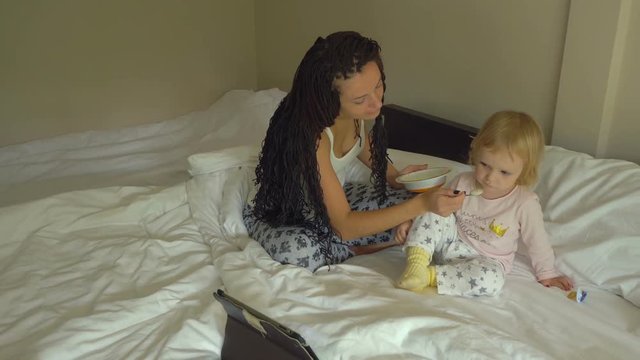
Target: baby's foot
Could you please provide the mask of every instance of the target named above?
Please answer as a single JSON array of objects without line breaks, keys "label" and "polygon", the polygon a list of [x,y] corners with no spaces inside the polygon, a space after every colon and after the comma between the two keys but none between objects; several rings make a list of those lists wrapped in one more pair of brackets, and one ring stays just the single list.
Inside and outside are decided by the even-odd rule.
[{"label": "baby's foot", "polygon": [[426,271],[422,271],[408,266],[405,270],[396,284],[396,287],[412,291],[416,291],[421,290],[428,286],[427,273]]},{"label": "baby's foot", "polygon": [[430,262],[430,256],[425,250],[419,247],[411,246],[406,249],[407,255],[407,265],[402,275],[396,284],[397,287],[413,291],[418,291],[423,289],[429,285],[429,275],[428,266]]}]

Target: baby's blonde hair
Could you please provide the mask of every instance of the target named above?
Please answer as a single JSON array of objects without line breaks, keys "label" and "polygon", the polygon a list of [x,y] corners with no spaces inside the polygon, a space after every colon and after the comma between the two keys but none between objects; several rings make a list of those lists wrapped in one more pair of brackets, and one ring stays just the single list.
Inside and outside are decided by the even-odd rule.
[{"label": "baby's blonde hair", "polygon": [[470,163],[475,166],[480,149],[484,148],[490,151],[507,150],[513,156],[518,156],[523,162],[523,170],[515,184],[531,187],[538,179],[538,168],[544,152],[544,136],[537,122],[527,113],[512,111],[499,111],[489,117],[471,143],[469,155]]}]

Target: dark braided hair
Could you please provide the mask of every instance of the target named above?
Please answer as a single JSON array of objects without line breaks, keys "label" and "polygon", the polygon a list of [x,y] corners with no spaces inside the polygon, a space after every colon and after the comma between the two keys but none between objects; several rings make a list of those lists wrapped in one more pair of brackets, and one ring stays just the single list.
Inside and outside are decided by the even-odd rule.
[{"label": "dark braided hair", "polygon": [[[378,43],[355,32],[336,32],[324,38],[319,37],[305,55],[297,69],[290,92],[283,99],[271,118],[257,166],[255,183],[259,188],[254,201],[253,213],[256,218],[274,227],[286,225],[301,226],[310,231],[311,240],[320,242],[322,254],[328,264],[334,263],[331,248],[333,233],[323,197],[316,154],[319,140],[324,129],[333,125],[340,111],[340,95],[334,84],[335,79],[349,79],[371,60],[378,65],[384,87],[385,76]],[[372,158],[372,177],[378,202],[386,201],[387,140],[382,117],[378,116],[369,135]]]}]

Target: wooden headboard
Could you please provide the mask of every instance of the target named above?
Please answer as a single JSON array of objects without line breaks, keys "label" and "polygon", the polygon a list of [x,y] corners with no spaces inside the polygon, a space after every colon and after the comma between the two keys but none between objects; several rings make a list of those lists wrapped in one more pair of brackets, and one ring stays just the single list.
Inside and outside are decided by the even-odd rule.
[{"label": "wooden headboard", "polygon": [[469,146],[473,136],[477,133],[478,129],[470,126],[464,125],[396,105],[390,104],[383,106],[382,111],[385,126],[388,136],[389,148],[441,157],[467,164]]}]

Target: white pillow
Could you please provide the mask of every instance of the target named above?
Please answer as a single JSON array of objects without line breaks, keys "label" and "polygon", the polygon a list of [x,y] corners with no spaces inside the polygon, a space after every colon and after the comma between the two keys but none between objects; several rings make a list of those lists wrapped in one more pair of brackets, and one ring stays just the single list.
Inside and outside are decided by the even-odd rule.
[{"label": "white pillow", "polygon": [[188,158],[189,164],[189,171],[193,176],[187,183],[187,196],[193,219],[206,240],[213,244],[217,240],[222,239],[240,248],[246,246],[246,236],[247,232],[242,219],[242,212],[247,200],[248,195],[254,187],[255,168],[257,161],[258,148],[254,146],[240,146],[207,153],[194,154]]},{"label": "white pillow", "polygon": [[193,176],[214,173],[228,169],[250,164],[256,166],[258,157],[260,150],[259,146],[249,145],[243,145],[210,152],[194,154],[188,157],[189,167],[188,171]]},{"label": "white pillow", "polygon": [[200,152],[223,149],[231,146],[246,145],[258,145],[262,142],[269,124],[269,120],[286,93],[277,88],[255,92],[248,90],[233,90],[228,92],[208,109],[205,113],[209,119],[210,127],[201,141],[202,145],[199,150]]},{"label": "white pillow", "polygon": [[539,182],[534,189],[540,198],[543,209],[546,227],[556,254],[559,270],[577,280],[583,280],[620,295],[640,307],[640,165],[626,161],[610,159],[595,159],[587,154],[570,151],[559,147],[547,147],[541,169]]}]

